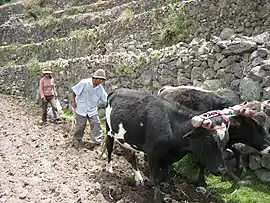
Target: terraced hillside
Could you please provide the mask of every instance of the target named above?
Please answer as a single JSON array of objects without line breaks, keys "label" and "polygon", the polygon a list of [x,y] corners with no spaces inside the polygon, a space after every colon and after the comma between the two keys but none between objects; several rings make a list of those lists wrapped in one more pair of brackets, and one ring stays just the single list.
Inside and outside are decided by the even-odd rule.
[{"label": "terraced hillside", "polygon": [[[119,86],[125,86],[155,90],[165,84],[189,84],[196,85],[197,81],[203,82],[214,77],[210,76],[196,78],[192,76],[192,68],[202,68],[201,72],[206,71],[208,76],[212,71],[213,65],[220,62],[215,55],[219,49],[213,48],[218,41],[213,36],[219,36],[224,29],[226,35],[254,36],[262,33],[269,28],[270,19],[266,0],[248,1],[243,0],[233,1],[218,0],[212,1],[187,1],[171,0],[143,1],[111,0],[59,1],[29,0],[10,3],[0,7],[0,17],[1,21],[0,32],[0,63],[2,76],[0,86],[3,92],[29,96],[36,99],[38,79],[43,66],[54,68],[55,77],[58,82],[63,102],[68,106],[68,97],[69,87],[83,77],[92,73],[97,66],[104,66],[109,76],[107,84],[109,89]],[[238,78],[243,71],[241,69],[239,74],[234,77],[230,75],[223,86],[233,88],[230,83]],[[251,54],[254,48],[248,50],[246,54]],[[252,61],[248,60],[246,64],[240,66],[248,65]],[[196,40],[200,38],[206,42]]]},{"label": "terraced hillside", "polygon": [[[61,102],[64,108],[70,108],[70,87],[83,78],[88,77],[99,67],[105,68],[108,79],[104,85],[107,91],[120,87],[143,89],[155,92],[163,85],[191,85],[203,87],[212,90],[224,89],[223,94],[228,94],[238,102],[242,100],[255,100],[270,99],[270,4],[269,0],[165,0],[148,1],[144,0],[27,0],[18,1],[14,0],[0,7],[0,93],[25,96],[39,101],[38,86],[42,68],[49,68],[53,70]],[[193,196],[194,188],[186,195],[186,191],[182,191],[180,201]],[[193,202],[200,201],[200,194],[195,193],[196,199],[188,199]],[[268,182],[263,173],[261,180]],[[251,202],[257,202],[256,194]],[[145,194],[143,192],[140,198],[144,199]],[[172,202],[176,201],[172,194]],[[131,193],[132,199],[137,200]]]}]

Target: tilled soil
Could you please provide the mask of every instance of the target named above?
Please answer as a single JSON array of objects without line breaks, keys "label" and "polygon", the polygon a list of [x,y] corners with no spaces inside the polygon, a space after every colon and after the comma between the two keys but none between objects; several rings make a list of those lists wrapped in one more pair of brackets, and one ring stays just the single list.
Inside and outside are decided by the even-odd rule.
[{"label": "tilled soil", "polygon": [[[113,159],[114,173],[111,174],[105,171],[106,159],[100,158],[101,147],[92,148],[88,143],[82,148],[78,150],[71,146],[71,137],[69,133],[71,126],[71,121],[62,121],[58,123],[49,123],[46,125],[40,125],[39,121],[41,117],[41,108],[36,104],[23,98],[16,98],[0,94],[0,189],[0,202],[6,203],[29,202],[50,202],[73,203],[77,202],[88,203],[104,203],[108,202],[129,203],[150,203],[152,191],[154,191],[150,188],[129,184],[132,177],[132,171],[130,166],[122,156],[113,154]],[[178,176],[171,184],[165,184],[162,188],[166,202],[220,202],[211,195],[196,192],[196,187],[188,184]]]}]

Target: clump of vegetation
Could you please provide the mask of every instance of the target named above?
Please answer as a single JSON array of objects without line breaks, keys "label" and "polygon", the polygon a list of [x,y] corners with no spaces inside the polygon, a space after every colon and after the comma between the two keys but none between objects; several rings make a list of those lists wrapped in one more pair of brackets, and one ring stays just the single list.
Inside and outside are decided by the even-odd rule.
[{"label": "clump of vegetation", "polygon": [[151,58],[154,59],[158,59],[159,58],[161,54],[159,50],[153,50],[150,55]]},{"label": "clump of vegetation", "polygon": [[158,41],[159,41],[164,45],[169,45],[174,44],[180,42],[185,42],[188,38],[189,33],[187,23],[186,16],[184,10],[184,3],[182,4],[183,6],[179,9],[171,8],[171,11],[169,15],[161,25],[158,25]]},{"label": "clump of vegetation", "polygon": [[61,70],[68,66],[68,60],[58,59],[60,60],[51,61],[47,61],[41,64],[41,68],[50,68],[55,71],[56,70]]},{"label": "clump of vegetation", "polygon": [[65,118],[69,120],[72,120],[73,116],[73,113],[68,109],[63,109],[63,114],[61,114],[61,117]]},{"label": "clump of vegetation", "polygon": [[134,15],[132,10],[129,8],[127,8],[120,14],[119,19],[122,23],[123,23],[127,21],[128,21],[133,18]]},{"label": "clump of vegetation", "polygon": [[179,161],[175,163],[174,164],[175,169],[183,176],[188,178],[189,179],[196,179],[197,177],[199,168],[198,167],[198,160],[193,156],[195,155],[189,154],[191,155],[186,155],[184,158]]},{"label": "clump of vegetation", "polygon": [[146,59],[141,55],[124,55],[120,57],[116,60],[115,73],[121,76],[123,75],[128,76],[129,76],[133,73],[134,73],[136,69],[140,67],[146,63]]},{"label": "clump of vegetation", "polygon": [[128,76],[133,72],[133,68],[131,63],[128,59],[124,58],[120,58],[117,62],[115,70],[118,75],[123,75]]},{"label": "clump of vegetation", "polygon": [[96,38],[96,33],[95,29],[76,29],[78,30],[74,30],[68,33],[68,37],[73,38],[71,37],[76,38],[82,38],[82,37],[86,40],[91,41],[91,39]]},{"label": "clump of vegetation", "polygon": [[0,0],[0,5],[4,5],[6,3],[10,2],[10,0]]},{"label": "clump of vegetation", "polygon": [[24,0],[23,3],[25,9],[29,9],[39,6],[43,6],[43,5],[45,2],[45,0]]},{"label": "clump of vegetation", "polygon": [[51,8],[47,8],[38,6],[37,6],[27,9],[26,14],[26,16],[29,20],[29,18],[33,18],[35,21],[39,20],[43,20],[45,17],[48,21],[48,16],[49,16],[55,11]]},{"label": "clump of vegetation", "polygon": [[98,1],[95,3],[85,5],[77,6],[73,6],[68,9],[62,12],[61,10],[61,15],[73,15],[81,13],[91,12],[95,12],[95,11],[100,9],[100,7],[104,6],[110,3],[110,1],[106,1],[100,0],[102,1]]},{"label": "clump of vegetation", "polygon": [[45,1],[43,0],[24,0],[23,5],[24,3],[24,7],[26,10],[26,18],[31,20],[38,21],[39,24],[41,25],[45,25],[50,24],[55,20],[52,16],[54,9],[49,7],[45,7],[44,5]]},{"label": "clump of vegetation", "polygon": [[251,89],[250,94],[250,101],[261,101],[262,100],[262,96],[260,90],[259,89],[254,87],[254,88]]},{"label": "clump of vegetation", "polygon": [[146,59],[141,55],[139,55],[137,59],[136,67],[139,68],[146,63]]},{"label": "clump of vegetation", "polygon": [[42,69],[38,60],[35,56],[34,58],[33,58],[30,60],[29,61],[26,65],[27,69],[29,70],[30,74],[34,76],[37,75],[41,74]]}]

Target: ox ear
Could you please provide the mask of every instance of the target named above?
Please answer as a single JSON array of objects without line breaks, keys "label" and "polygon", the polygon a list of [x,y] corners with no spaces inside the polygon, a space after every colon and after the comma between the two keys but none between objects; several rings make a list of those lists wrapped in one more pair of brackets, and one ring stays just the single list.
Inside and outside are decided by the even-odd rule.
[{"label": "ox ear", "polygon": [[199,116],[194,116],[191,120],[191,122],[192,126],[196,127],[200,127],[202,124],[204,120],[205,119]]},{"label": "ox ear", "polygon": [[252,120],[258,124],[259,125],[260,125],[264,126],[266,122],[267,117],[266,113],[265,113],[261,111],[262,112],[260,112],[256,114],[252,117]]},{"label": "ox ear", "polygon": [[263,101],[261,107],[261,111],[263,111],[268,115],[266,116],[270,116],[270,100],[265,100],[267,101]]}]

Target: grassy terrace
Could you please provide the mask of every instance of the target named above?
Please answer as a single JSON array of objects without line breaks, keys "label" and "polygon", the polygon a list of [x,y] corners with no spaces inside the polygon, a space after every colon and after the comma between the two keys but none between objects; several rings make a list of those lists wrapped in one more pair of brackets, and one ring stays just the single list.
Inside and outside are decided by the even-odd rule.
[{"label": "grassy terrace", "polygon": [[[98,46],[97,42],[100,40],[101,42],[106,43],[119,40],[115,45],[114,50],[117,51],[117,49],[121,47],[121,43],[129,42],[130,40],[129,36],[133,34],[139,40],[143,39],[143,41],[153,42],[157,43],[157,33],[161,28],[157,26],[158,19],[162,19],[163,15],[160,11],[166,9],[170,10],[168,6],[160,9],[153,9],[147,12],[134,15],[128,9],[115,21],[101,25],[95,29],[83,29],[70,32],[68,37],[51,39],[38,43],[19,45],[14,44],[0,47],[0,52],[1,58],[0,65],[3,66],[15,65],[28,63],[31,59],[36,59],[41,62],[52,60],[56,60],[60,58],[67,59],[69,58],[82,57],[90,55],[96,50]],[[145,47],[146,49],[150,47]]]},{"label": "grassy terrace", "polygon": [[[154,8],[165,4],[161,0],[146,2],[141,0],[138,2],[132,1],[132,2],[121,4],[120,6],[109,9],[96,12],[83,13],[69,16],[64,15],[60,18],[53,17],[51,9],[44,9],[39,7],[28,10],[26,15],[30,19],[35,18],[35,21],[26,22],[17,26],[6,27],[1,30],[2,37],[0,43],[0,44],[4,45],[13,44],[11,43],[23,44],[35,42],[40,42],[52,38],[66,37],[71,31],[78,29],[87,29],[94,28],[102,24],[113,21],[124,15],[127,9],[134,15],[150,10]],[[14,36],[10,36],[10,31],[14,31]],[[16,36],[15,33],[20,33],[20,35]]]},{"label": "grassy terrace", "polygon": [[100,0],[92,4],[86,5],[77,6],[69,7],[70,8],[55,11],[50,15],[55,18],[61,18],[61,17],[74,15],[86,13],[99,12],[105,10],[110,9],[116,6],[119,6],[127,3],[131,1],[129,0]]}]

